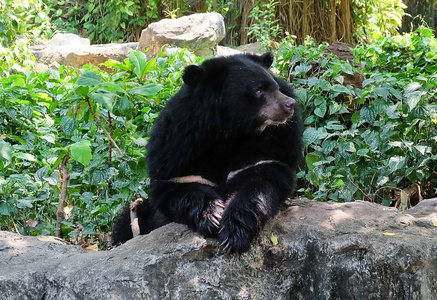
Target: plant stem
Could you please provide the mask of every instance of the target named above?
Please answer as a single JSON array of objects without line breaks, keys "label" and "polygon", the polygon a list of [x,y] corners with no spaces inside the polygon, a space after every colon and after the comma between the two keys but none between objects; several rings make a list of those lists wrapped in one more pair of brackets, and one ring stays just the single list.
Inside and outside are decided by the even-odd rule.
[{"label": "plant stem", "polygon": [[69,159],[69,155],[67,153],[64,157],[60,166],[61,180],[62,181],[61,186],[61,191],[59,197],[59,201],[57,209],[57,220],[56,225],[55,236],[59,238],[61,237],[61,223],[64,217],[64,209],[63,211],[65,200],[66,202],[67,195],[67,191],[68,181],[70,177],[68,169],[67,163]]},{"label": "plant stem", "polygon": [[88,97],[86,100],[89,106],[90,110],[91,113],[95,120],[95,121],[98,125],[104,132],[108,138],[111,144],[115,147],[122,158],[124,160],[122,151],[121,150],[113,139],[111,135],[103,125],[100,121],[99,115],[94,113],[92,106]]}]

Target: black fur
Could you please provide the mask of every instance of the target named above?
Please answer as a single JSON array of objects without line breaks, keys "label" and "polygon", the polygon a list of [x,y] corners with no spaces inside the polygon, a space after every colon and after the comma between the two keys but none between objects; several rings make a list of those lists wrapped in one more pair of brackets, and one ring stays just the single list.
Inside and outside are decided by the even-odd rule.
[{"label": "black fur", "polygon": [[[210,59],[198,66],[187,66],[183,76],[184,84],[180,90],[167,104],[155,122],[147,148],[147,160],[151,182],[150,191],[151,203],[146,205],[147,212],[139,215],[148,226],[141,226],[141,233],[145,233],[164,223],[162,218],[186,224],[193,230],[208,236],[218,236],[224,250],[231,253],[246,251],[267,220],[277,212],[279,205],[292,195],[295,182],[295,173],[302,156],[302,123],[292,88],[282,80],[272,75],[268,70],[274,58],[269,52],[261,56],[245,54]],[[150,216],[156,211],[162,214],[158,222]],[[114,242],[127,240],[116,232]]]}]

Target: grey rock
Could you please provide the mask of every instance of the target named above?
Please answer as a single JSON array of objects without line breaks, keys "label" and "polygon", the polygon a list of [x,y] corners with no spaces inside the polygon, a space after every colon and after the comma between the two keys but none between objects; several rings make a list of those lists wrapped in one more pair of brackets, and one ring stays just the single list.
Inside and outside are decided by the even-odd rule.
[{"label": "grey rock", "polygon": [[233,48],[222,46],[217,46],[217,49],[216,56],[226,56],[238,54],[241,54],[242,52],[237,50]]},{"label": "grey rock", "polygon": [[157,54],[164,45],[174,46],[189,49],[199,56],[215,55],[217,45],[225,37],[225,27],[223,17],[218,13],[203,13],[201,14],[194,14],[176,19],[163,19],[157,22],[149,24],[147,28],[142,31],[139,43],[139,50],[149,49],[148,55],[152,56]]},{"label": "grey rock", "polygon": [[45,45],[39,45],[31,47],[31,50],[35,57],[38,66],[44,66],[57,69],[61,65],[73,66],[74,67],[79,68],[86,64],[90,63],[97,66],[101,63],[105,62],[109,59],[121,61],[128,57],[131,50],[138,48],[138,43],[109,44],[95,45],[90,45],[89,39],[82,38],[74,34],[57,34]]},{"label": "grey rock", "polygon": [[90,63],[97,65],[111,59],[119,61],[122,61],[129,56],[131,50],[135,50],[138,46],[138,43],[132,42],[131,43],[113,44],[106,44],[92,45],[88,47],[84,48],[80,48],[74,51],[71,51],[66,54],[61,61],[61,64],[72,66],[77,68],[81,67],[85,64]]},{"label": "grey rock", "polygon": [[57,33],[48,41],[47,46],[49,48],[54,48],[67,46],[76,48],[81,47],[86,47],[90,46],[90,40],[87,38],[82,38],[79,36],[75,34],[69,33]]},{"label": "grey rock", "polygon": [[265,51],[261,42],[256,42],[254,43],[253,43],[242,45],[236,48],[238,51],[250,53],[256,53],[260,54],[265,52]]},{"label": "grey rock", "polygon": [[77,247],[39,241],[36,237],[27,237],[7,232],[0,232],[0,294],[3,299],[312,299],[435,299],[437,291],[437,198],[423,201],[413,208],[402,213],[371,203],[359,201],[351,203],[335,204],[306,201],[297,201],[268,223],[248,252],[238,255],[223,255],[217,249],[217,242],[213,239],[205,239],[191,232],[183,225],[173,223],[158,229],[147,235],[137,237],[110,251],[83,253]]}]

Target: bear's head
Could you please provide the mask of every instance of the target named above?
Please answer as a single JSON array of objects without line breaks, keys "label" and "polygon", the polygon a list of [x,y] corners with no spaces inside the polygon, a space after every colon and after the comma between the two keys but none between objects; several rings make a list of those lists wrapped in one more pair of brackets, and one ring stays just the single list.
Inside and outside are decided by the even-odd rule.
[{"label": "bear's head", "polygon": [[293,115],[296,102],[293,91],[286,83],[272,75],[268,70],[273,62],[273,56],[270,52],[262,55],[241,54],[207,60],[199,66],[195,65],[187,66],[182,77],[184,82],[190,89],[194,99],[201,99],[199,104],[217,110],[221,119],[233,127],[236,125],[254,127],[260,131],[264,130],[267,126],[283,124]]}]

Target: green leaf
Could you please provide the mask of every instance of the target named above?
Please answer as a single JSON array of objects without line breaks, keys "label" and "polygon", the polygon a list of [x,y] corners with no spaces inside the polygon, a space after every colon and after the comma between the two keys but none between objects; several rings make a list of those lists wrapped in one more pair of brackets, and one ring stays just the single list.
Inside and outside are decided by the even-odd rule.
[{"label": "green leaf", "polygon": [[323,141],[322,146],[322,151],[324,154],[328,154],[332,151],[333,151],[335,147],[337,144],[337,142],[332,140],[327,139]]},{"label": "green leaf", "polygon": [[89,140],[82,140],[82,141],[74,143],[75,144],[70,145],[70,152],[73,159],[74,159],[85,166],[89,166],[88,165],[92,158],[91,148],[90,146],[91,144]]},{"label": "green leaf", "polygon": [[12,214],[14,209],[13,207],[10,203],[6,202],[0,202],[0,215],[7,216],[11,216],[11,212]]},{"label": "green leaf", "polygon": [[307,83],[309,87],[312,87],[318,83],[319,79],[317,77],[313,76],[309,78],[308,77],[308,81]]},{"label": "green leaf", "polygon": [[81,96],[86,97],[89,93],[90,88],[87,86],[77,86],[75,90],[76,94],[80,95]]},{"label": "green leaf", "polygon": [[318,86],[324,91],[330,91],[332,87],[331,86],[330,82],[323,78],[320,78],[318,82]]},{"label": "green leaf", "polygon": [[117,94],[110,92],[94,92],[89,95],[91,99],[92,99],[99,104],[104,108],[111,112],[112,112],[115,97],[117,97]]},{"label": "green leaf", "polygon": [[428,146],[418,145],[414,146],[414,148],[421,153],[421,155],[430,154],[432,154],[432,148]]},{"label": "green leaf", "polygon": [[365,121],[371,124],[375,121],[377,116],[377,112],[371,107],[363,107],[360,111],[360,120]]},{"label": "green leaf", "polygon": [[34,176],[36,181],[39,182],[43,182],[44,178],[48,175],[48,168],[49,167],[45,166],[36,171]]},{"label": "green leaf", "polygon": [[412,82],[408,84],[404,89],[406,93],[409,93],[415,91],[423,86],[418,82]]},{"label": "green leaf", "polygon": [[391,171],[392,172],[403,169],[405,164],[405,157],[401,156],[394,156],[390,158],[389,162],[389,166],[388,166]]},{"label": "green leaf", "polygon": [[24,208],[31,208],[33,207],[32,202],[33,204],[33,200],[27,199],[21,199],[17,201],[17,207],[21,209]]},{"label": "green leaf", "polygon": [[296,94],[299,100],[303,102],[301,103],[306,103],[307,99],[307,90],[303,88],[297,88],[295,91]]},{"label": "green leaf", "polygon": [[82,231],[83,234],[94,234],[95,230],[95,224],[90,224],[86,226],[85,225]]},{"label": "green leaf", "polygon": [[305,155],[306,164],[309,170],[311,170],[313,164],[318,161],[319,158],[318,155],[312,153]]},{"label": "green leaf", "polygon": [[130,53],[129,58],[130,64],[134,66],[134,72],[139,80],[140,79],[141,79],[143,75],[143,73],[146,68],[147,62],[147,58],[146,54],[140,51],[132,50]]},{"label": "green leaf", "polygon": [[48,176],[43,179],[48,183],[53,186],[56,186],[58,183],[60,179],[58,174],[54,172]]},{"label": "green leaf", "polygon": [[24,153],[20,152],[19,153],[15,153],[14,156],[17,158],[33,162],[36,162],[37,161],[36,157],[32,154],[28,153]]},{"label": "green leaf", "polygon": [[419,102],[421,98],[422,94],[423,95],[427,93],[424,91],[414,91],[409,93],[408,93],[405,95],[406,99],[406,103],[408,104],[409,110],[410,111],[414,109]]},{"label": "green leaf", "polygon": [[75,129],[76,129],[76,121],[68,116],[63,116],[60,124],[62,130],[65,134],[69,136],[73,134]]},{"label": "green leaf", "polygon": [[367,154],[368,154],[370,150],[366,148],[362,149],[360,149],[357,151],[357,155],[360,156],[367,156]]},{"label": "green leaf", "polygon": [[150,83],[143,86],[136,87],[129,90],[129,94],[136,95],[136,94],[148,97],[154,95],[158,93],[162,90],[162,86],[157,84],[151,83]]},{"label": "green leaf", "polygon": [[111,82],[104,82],[100,84],[97,86],[111,92],[119,92],[125,94],[126,92],[119,84]]},{"label": "green leaf", "polygon": [[103,82],[103,80],[96,72],[92,71],[88,71],[81,75],[81,76],[77,81],[77,85],[82,86],[95,86]]},{"label": "green leaf", "polygon": [[326,102],[323,102],[322,104],[315,108],[314,113],[317,116],[321,118],[323,118],[325,116],[327,109],[327,107]]},{"label": "green leaf", "polygon": [[319,128],[317,129],[310,127],[306,129],[303,134],[303,139],[305,144],[308,145],[315,143],[316,144],[320,144],[321,140],[325,139],[328,135],[328,134],[324,128]]},{"label": "green leaf", "polygon": [[342,85],[338,84],[335,84],[331,87],[331,91],[338,94],[345,93],[351,95],[353,95],[354,94],[352,90]]},{"label": "green leaf", "polygon": [[4,166],[7,166],[11,161],[11,156],[12,148],[10,144],[6,142],[4,142],[1,138],[0,140],[0,160],[4,162]]},{"label": "green leaf", "polygon": [[341,179],[336,179],[334,182],[333,187],[345,186],[343,185],[345,184],[344,181]]},{"label": "green leaf", "polygon": [[147,140],[143,138],[139,138],[137,139],[133,137],[131,137],[131,139],[136,145],[141,146],[146,146],[148,141]]},{"label": "green leaf", "polygon": [[126,115],[130,112],[133,107],[133,105],[131,101],[125,96],[123,96],[115,102],[114,109],[114,111],[120,113],[118,114],[124,116]]},{"label": "green leaf", "polygon": [[53,144],[55,144],[55,135],[53,133],[50,133],[40,136],[41,139],[45,140],[50,143]]},{"label": "green leaf", "polygon": [[22,106],[21,108],[21,112],[25,118],[30,119],[32,118],[33,114],[33,107],[29,106]]},{"label": "green leaf", "polygon": [[270,239],[273,245],[276,246],[278,243],[278,239],[272,232]]},{"label": "green leaf", "polygon": [[389,95],[389,90],[386,88],[381,87],[377,87],[375,88],[374,89],[374,93],[378,96],[382,97],[383,99],[387,99]]}]

